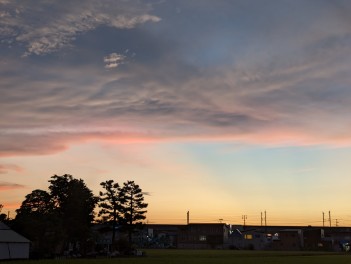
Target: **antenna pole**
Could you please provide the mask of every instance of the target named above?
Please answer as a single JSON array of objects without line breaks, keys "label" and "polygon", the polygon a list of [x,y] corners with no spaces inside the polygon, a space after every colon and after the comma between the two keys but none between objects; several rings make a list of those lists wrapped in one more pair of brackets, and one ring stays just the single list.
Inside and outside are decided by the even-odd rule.
[{"label": "antenna pole", "polygon": [[329,210],[329,223],[331,228],[332,222],[331,224],[332,221],[331,216],[331,212]]},{"label": "antenna pole", "polygon": [[245,228],[246,224],[247,215],[242,215],[242,218],[244,222],[244,226]]}]

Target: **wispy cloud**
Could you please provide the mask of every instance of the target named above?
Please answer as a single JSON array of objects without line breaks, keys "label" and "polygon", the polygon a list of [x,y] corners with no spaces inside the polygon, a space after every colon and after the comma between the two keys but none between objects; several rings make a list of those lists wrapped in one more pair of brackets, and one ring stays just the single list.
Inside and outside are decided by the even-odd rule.
[{"label": "wispy cloud", "polygon": [[9,172],[9,171],[22,172],[23,170],[24,169],[19,166],[14,164],[0,164],[0,174],[5,174]]},{"label": "wispy cloud", "polygon": [[125,55],[114,53],[112,53],[107,56],[104,57],[105,67],[105,68],[109,69],[118,67],[121,64],[123,64],[126,57]]},{"label": "wispy cloud", "polygon": [[19,189],[25,188],[26,186],[19,184],[6,182],[0,181],[0,191],[4,191],[8,190]]},{"label": "wispy cloud", "polygon": [[112,1],[108,0],[100,1],[95,0],[79,1],[71,1],[49,2],[41,0],[39,1],[5,1],[1,2],[0,35],[4,42],[13,43],[22,43],[27,47],[24,56],[33,54],[40,55],[54,52],[62,48],[71,46],[77,35],[94,29],[102,25],[118,28],[132,28],[139,24],[149,22],[156,22],[161,21],[159,17],[148,14],[151,7],[138,1],[132,3],[123,1]]}]

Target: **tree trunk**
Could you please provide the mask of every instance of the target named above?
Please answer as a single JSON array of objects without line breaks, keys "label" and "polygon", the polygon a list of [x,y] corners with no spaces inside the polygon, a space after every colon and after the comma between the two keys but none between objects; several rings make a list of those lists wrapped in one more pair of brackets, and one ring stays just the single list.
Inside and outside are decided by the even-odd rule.
[{"label": "tree trunk", "polygon": [[110,251],[111,253],[115,248],[115,243],[116,227],[116,209],[114,209],[113,216],[113,222],[112,229],[113,227],[112,234],[112,235]]},{"label": "tree trunk", "polygon": [[129,225],[128,229],[129,243],[131,247],[132,244],[132,237],[133,221],[133,213],[134,215],[133,208],[133,193],[131,193],[130,210],[130,214]]}]

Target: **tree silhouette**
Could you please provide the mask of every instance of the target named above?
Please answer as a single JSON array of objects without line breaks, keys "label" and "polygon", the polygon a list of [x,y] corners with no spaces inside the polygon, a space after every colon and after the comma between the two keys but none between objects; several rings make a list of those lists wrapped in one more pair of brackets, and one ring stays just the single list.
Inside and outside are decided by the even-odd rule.
[{"label": "tree silhouette", "polygon": [[14,227],[19,231],[29,238],[33,243],[33,248],[42,256],[59,251],[63,251],[65,245],[69,242],[80,246],[81,253],[85,254],[84,248],[90,235],[92,222],[94,218],[94,210],[97,200],[94,196],[91,190],[87,187],[82,179],[76,179],[71,175],[66,174],[61,176],[53,175],[49,181],[49,192],[37,189],[28,194],[17,211]]},{"label": "tree silhouette", "polygon": [[17,214],[21,215],[22,214],[34,214],[41,215],[46,214],[53,211],[54,208],[50,194],[43,190],[38,189],[34,190],[29,194],[25,196],[25,200],[21,203],[20,209],[16,210]]},{"label": "tree silhouette", "polygon": [[7,215],[3,213],[1,213],[3,206],[3,204],[0,204],[0,222],[5,222],[7,218]]},{"label": "tree silhouette", "polygon": [[122,203],[121,211],[123,222],[126,226],[128,230],[128,234],[129,242],[130,244],[132,241],[132,234],[134,227],[142,224],[141,220],[143,220],[147,217],[145,215],[147,211],[145,210],[149,204],[144,203],[144,195],[140,187],[133,181],[128,181],[123,183],[123,187],[121,187],[120,191],[120,195]]},{"label": "tree silhouette", "polygon": [[51,177],[49,189],[52,200],[54,204],[54,209],[57,214],[62,220],[62,231],[66,236],[66,242],[79,242],[81,246],[84,246],[90,235],[90,229],[94,216],[94,209],[98,199],[93,195],[92,191],[88,188],[82,179],[75,179],[72,175],[66,174],[61,176],[55,175]]},{"label": "tree silhouette", "polygon": [[106,190],[103,192],[100,191],[100,195],[99,206],[101,208],[98,215],[102,217],[102,222],[108,222],[112,223],[112,245],[116,244],[115,243],[115,238],[117,223],[120,218],[121,203],[120,194],[120,187],[118,183],[116,183],[112,180],[108,180],[99,184]]},{"label": "tree silhouette", "polygon": [[26,196],[19,209],[16,210],[16,217],[14,223],[14,229],[19,232],[32,241],[32,251],[41,256],[55,252],[56,243],[61,239],[60,231],[61,233],[60,227],[57,223],[59,219],[54,214],[54,208],[50,194],[43,190],[36,189]]}]

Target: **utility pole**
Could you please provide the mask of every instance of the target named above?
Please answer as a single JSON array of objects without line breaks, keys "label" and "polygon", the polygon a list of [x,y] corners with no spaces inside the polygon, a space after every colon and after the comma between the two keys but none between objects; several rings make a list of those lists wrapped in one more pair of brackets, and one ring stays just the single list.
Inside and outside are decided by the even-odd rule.
[{"label": "utility pole", "polygon": [[335,218],[336,223],[336,227],[338,227],[338,223],[339,223],[337,218],[336,220]]},{"label": "utility pole", "polygon": [[190,219],[190,214],[188,210],[187,212],[187,225],[189,225]]},{"label": "utility pole", "polygon": [[242,218],[244,222],[244,226],[245,228],[246,224],[247,215],[242,215]]},{"label": "utility pole", "polygon": [[263,212],[261,212],[261,226],[263,226],[263,222],[264,220],[264,225],[267,226],[267,221],[266,216],[267,218],[266,211],[264,211],[264,218],[263,216]]},{"label": "utility pole", "polygon": [[325,219],[324,212],[322,212],[323,222],[323,228],[325,225]]},{"label": "utility pole", "polygon": [[332,224],[331,223],[332,221],[331,216],[331,212],[329,210],[329,220],[330,228]]}]

